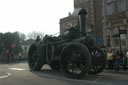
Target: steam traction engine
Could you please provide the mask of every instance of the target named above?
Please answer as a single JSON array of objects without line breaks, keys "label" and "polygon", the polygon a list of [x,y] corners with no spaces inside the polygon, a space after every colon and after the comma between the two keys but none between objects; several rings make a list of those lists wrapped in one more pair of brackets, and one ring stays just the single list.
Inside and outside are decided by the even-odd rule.
[{"label": "steam traction engine", "polygon": [[32,70],[36,71],[40,70],[43,65],[45,64],[49,64],[53,70],[57,70],[57,71],[61,70],[70,78],[81,78],[85,76],[87,74],[92,74],[94,75],[99,73],[102,72],[105,66],[106,62],[106,57],[102,51],[96,47],[95,48],[94,42],[91,36],[85,32],[85,28],[86,14],[87,14],[85,9],[81,9],[79,13],[80,22],[79,26],[73,27],[72,27],[64,32],[63,34],[57,37],[54,36],[50,36],[46,35],[43,39],[43,40],[32,44],[30,47],[28,55],[28,62],[30,70]]}]

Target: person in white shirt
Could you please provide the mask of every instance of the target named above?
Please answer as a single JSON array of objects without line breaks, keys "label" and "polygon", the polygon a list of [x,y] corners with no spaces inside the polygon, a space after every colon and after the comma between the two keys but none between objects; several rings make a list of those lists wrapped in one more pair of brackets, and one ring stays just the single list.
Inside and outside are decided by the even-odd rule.
[{"label": "person in white shirt", "polygon": [[21,52],[19,52],[19,61],[21,61],[21,56],[22,56]]},{"label": "person in white shirt", "polygon": [[113,69],[114,63],[113,61],[114,59],[112,51],[111,52],[110,48],[107,54],[108,65],[108,69]]}]

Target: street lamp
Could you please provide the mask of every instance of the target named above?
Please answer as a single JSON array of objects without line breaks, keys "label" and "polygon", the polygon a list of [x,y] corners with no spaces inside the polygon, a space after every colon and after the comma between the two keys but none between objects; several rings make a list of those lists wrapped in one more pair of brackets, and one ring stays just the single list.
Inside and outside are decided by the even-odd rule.
[{"label": "street lamp", "polygon": [[[119,37],[119,41],[120,53],[121,54],[122,53],[122,49],[121,42],[120,31],[120,27],[118,26]],[[120,55],[120,57],[122,56]]]}]

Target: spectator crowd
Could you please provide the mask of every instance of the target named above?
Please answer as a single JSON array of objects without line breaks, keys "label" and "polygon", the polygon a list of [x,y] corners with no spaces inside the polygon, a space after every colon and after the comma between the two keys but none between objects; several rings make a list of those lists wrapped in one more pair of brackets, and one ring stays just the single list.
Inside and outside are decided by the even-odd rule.
[{"label": "spectator crowd", "polygon": [[127,70],[128,66],[128,51],[127,49],[125,53],[122,53],[122,52],[118,50],[114,52],[110,49],[109,48],[107,55],[107,62],[108,60],[107,65],[108,69],[112,70],[113,68],[116,72],[120,71],[121,67],[125,72]]},{"label": "spectator crowd", "polygon": [[[5,50],[6,51],[2,51],[0,54],[0,62],[5,63],[14,62],[17,58],[17,60],[21,61],[22,55],[22,53],[20,52],[17,54],[16,55],[13,51]],[[15,57],[16,57],[16,58],[15,59]]]}]

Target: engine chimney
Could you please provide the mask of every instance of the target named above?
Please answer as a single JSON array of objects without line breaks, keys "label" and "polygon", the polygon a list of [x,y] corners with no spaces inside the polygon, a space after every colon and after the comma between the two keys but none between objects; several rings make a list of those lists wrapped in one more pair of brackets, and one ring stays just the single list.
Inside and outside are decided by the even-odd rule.
[{"label": "engine chimney", "polygon": [[80,32],[85,33],[86,33],[86,19],[87,11],[86,10],[82,8],[79,12],[78,15],[79,15],[80,27]]}]

